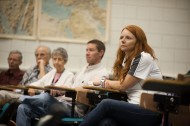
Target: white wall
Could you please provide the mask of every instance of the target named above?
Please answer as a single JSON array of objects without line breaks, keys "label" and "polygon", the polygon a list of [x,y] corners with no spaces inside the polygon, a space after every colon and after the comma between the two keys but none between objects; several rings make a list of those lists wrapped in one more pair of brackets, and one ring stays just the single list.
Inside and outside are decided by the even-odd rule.
[{"label": "white wall", "polygon": [[[106,43],[106,53],[103,62],[110,72],[115,58],[115,57],[118,46],[118,39],[122,28],[127,25],[132,24],[138,25],[143,28],[147,35],[148,41],[155,51],[158,59],[158,63],[164,75],[172,76],[176,77],[177,73],[186,73],[190,68],[190,0],[112,0],[110,23],[110,38],[108,43]],[[22,40],[0,39],[0,68],[7,68],[7,57],[10,50],[17,49],[22,51],[24,57],[23,62],[21,66],[22,69],[26,69],[30,66],[35,63],[34,52],[35,48],[39,45],[45,45],[49,46],[52,50],[58,47],[63,47],[67,49],[69,56],[69,60],[66,67],[70,70],[74,71],[78,71],[86,63],[85,58],[85,52],[86,44],[65,43],[57,42],[45,42]]]}]

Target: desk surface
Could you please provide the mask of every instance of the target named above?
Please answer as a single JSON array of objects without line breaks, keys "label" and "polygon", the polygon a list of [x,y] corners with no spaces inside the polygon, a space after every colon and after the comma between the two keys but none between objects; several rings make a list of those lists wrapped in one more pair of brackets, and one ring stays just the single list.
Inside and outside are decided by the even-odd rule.
[{"label": "desk surface", "polygon": [[6,90],[11,89],[26,89],[30,88],[42,90],[48,90],[52,89],[66,91],[77,91],[73,88],[62,87],[56,86],[51,86],[51,85],[43,87],[44,86],[38,86],[28,85],[24,86],[20,85],[16,86],[12,85],[8,85],[4,86],[0,86],[0,89],[8,89]]},{"label": "desk surface", "polygon": [[57,86],[53,86],[49,85],[50,86],[45,86],[46,89],[52,89],[64,91],[72,91],[76,92],[77,91],[73,88],[70,88]]},{"label": "desk surface", "polygon": [[1,85],[1,87],[0,85],[1,89],[12,89],[10,90],[17,89],[29,89],[22,85]]},{"label": "desk surface", "polygon": [[126,92],[122,92],[118,90],[111,89],[105,88],[94,86],[83,86],[84,90],[85,89],[95,90],[109,92],[120,93],[124,93]]},{"label": "desk surface", "polygon": [[13,91],[13,89],[8,87],[9,86],[4,86],[6,85],[2,86],[1,84],[0,89],[1,90]]},{"label": "desk surface", "polygon": [[45,87],[41,86],[37,86],[29,85],[24,86],[27,88],[31,88],[41,90],[47,90]]},{"label": "desk surface", "polygon": [[190,80],[189,82],[187,81],[170,80],[158,80],[152,79],[149,79],[145,80],[142,87],[146,90],[159,91],[171,93],[176,93],[181,94],[185,93],[186,95],[186,93],[190,94]]},{"label": "desk surface", "polygon": [[28,89],[28,88],[22,85],[16,85],[18,86],[12,85],[8,85],[7,87],[15,89],[24,89],[22,90]]}]

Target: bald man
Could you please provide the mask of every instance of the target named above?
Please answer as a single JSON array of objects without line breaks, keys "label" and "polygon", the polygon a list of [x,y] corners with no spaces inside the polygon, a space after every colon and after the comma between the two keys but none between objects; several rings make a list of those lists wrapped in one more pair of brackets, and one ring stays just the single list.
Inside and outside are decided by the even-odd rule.
[{"label": "bald man", "polygon": [[49,61],[51,57],[51,49],[50,51],[49,47],[45,46],[39,46],[35,51],[36,65],[32,66],[31,68],[27,70],[23,77],[22,82],[21,80],[21,84],[25,85],[29,84],[38,80],[42,77],[47,73],[52,70],[52,68],[49,64]]}]

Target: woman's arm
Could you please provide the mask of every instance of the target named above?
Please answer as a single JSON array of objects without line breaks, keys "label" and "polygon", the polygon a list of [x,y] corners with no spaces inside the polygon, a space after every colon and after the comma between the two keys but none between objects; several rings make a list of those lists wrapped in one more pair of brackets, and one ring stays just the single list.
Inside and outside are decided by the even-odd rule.
[{"label": "woman's arm", "polygon": [[132,87],[137,83],[141,80],[140,79],[136,77],[132,76],[129,74],[127,74],[123,82],[122,83],[119,81],[117,81],[105,80],[105,87],[107,88],[111,88],[112,89],[124,91]]}]

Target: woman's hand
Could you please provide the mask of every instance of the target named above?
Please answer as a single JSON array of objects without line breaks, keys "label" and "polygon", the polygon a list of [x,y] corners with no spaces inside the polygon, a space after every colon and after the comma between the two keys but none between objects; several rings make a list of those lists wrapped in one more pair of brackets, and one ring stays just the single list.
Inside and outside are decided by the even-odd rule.
[{"label": "woman's hand", "polygon": [[104,84],[105,88],[107,88],[111,89],[111,85],[110,87],[109,82],[112,80],[105,80]]},{"label": "woman's hand", "polygon": [[50,95],[54,96],[54,97],[63,95],[65,94],[61,91],[55,90],[51,90],[50,93]]},{"label": "woman's hand", "polygon": [[36,89],[29,88],[28,91],[28,95],[33,96],[35,95],[36,91]]},{"label": "woman's hand", "polygon": [[94,81],[93,84],[95,86],[100,86],[100,81]]},{"label": "woman's hand", "polygon": [[105,81],[108,79],[106,77],[102,77],[102,79],[98,78],[98,79],[93,80],[93,85],[96,86],[100,86],[104,88],[105,86]]}]

